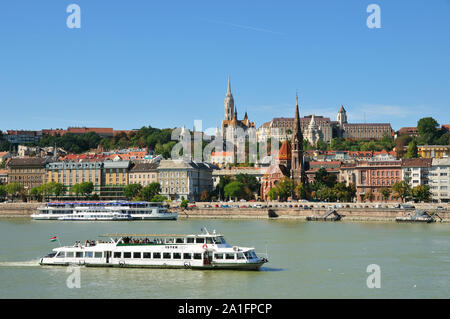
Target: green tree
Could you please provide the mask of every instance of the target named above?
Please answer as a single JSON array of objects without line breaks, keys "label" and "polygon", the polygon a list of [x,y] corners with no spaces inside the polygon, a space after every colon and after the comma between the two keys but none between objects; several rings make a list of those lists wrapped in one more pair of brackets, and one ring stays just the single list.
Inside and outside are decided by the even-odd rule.
[{"label": "green tree", "polygon": [[415,202],[416,201],[422,201],[426,202],[430,200],[431,199],[431,195],[430,186],[426,185],[419,185],[411,189],[411,194]]},{"label": "green tree", "polygon": [[278,195],[280,201],[285,201],[290,197],[294,197],[295,193],[296,187],[297,186],[295,181],[288,177],[283,177],[275,186],[276,190],[276,194]]},{"label": "green tree", "polygon": [[396,182],[392,187],[393,192],[395,193],[395,197],[397,198],[401,198],[403,203],[407,197],[408,198],[411,194],[411,189],[409,185],[409,184],[404,181],[400,181],[402,182]]},{"label": "green tree", "polygon": [[438,129],[439,125],[437,121],[431,117],[427,117],[419,120],[417,126],[419,137],[420,144],[433,144],[434,140],[438,135]]},{"label": "green tree", "polygon": [[163,195],[156,195],[152,198],[151,202],[163,202],[167,200],[167,198]]},{"label": "green tree", "polygon": [[230,199],[232,198],[237,199],[243,198],[245,194],[244,191],[244,184],[240,182],[236,181],[233,181],[225,186],[224,191],[224,195]]},{"label": "green tree", "polygon": [[140,193],[142,189],[142,185],[140,184],[134,183],[136,184],[130,184],[125,186],[123,190],[123,193],[125,197],[129,200],[131,200],[137,197]]},{"label": "green tree", "polygon": [[184,200],[184,198],[181,202],[180,206],[183,210],[186,209],[187,209],[189,201],[190,200]]},{"label": "green tree", "polygon": [[407,152],[405,156],[405,158],[415,158],[419,157],[418,154],[417,142],[414,138],[408,145]]},{"label": "green tree", "polygon": [[364,201],[368,201],[367,200],[371,202],[374,200],[375,196],[371,190],[365,194],[364,197]]},{"label": "green tree", "polygon": [[304,184],[300,182],[297,186],[296,185],[295,192],[296,194],[298,199],[305,199],[309,198],[309,196],[307,188]]},{"label": "green tree", "polygon": [[7,193],[11,196],[12,202],[16,198],[23,195],[24,193],[24,187],[22,184],[15,182],[14,182],[6,185],[6,189]]},{"label": "green tree", "polygon": [[333,187],[336,182],[337,178],[338,177],[334,174],[329,173],[326,169],[322,167],[315,173],[315,181],[319,183],[322,183],[328,187]]},{"label": "green tree", "polygon": [[385,187],[380,190],[380,194],[381,193],[384,200],[387,201],[389,198],[392,192],[392,189]]},{"label": "green tree", "polygon": [[159,183],[157,182],[153,182],[146,186],[141,190],[140,196],[142,200],[147,201],[151,201],[157,194],[158,196],[161,191],[161,187]]},{"label": "green tree", "polygon": [[8,193],[5,185],[0,185],[0,200],[2,201],[7,197]]}]

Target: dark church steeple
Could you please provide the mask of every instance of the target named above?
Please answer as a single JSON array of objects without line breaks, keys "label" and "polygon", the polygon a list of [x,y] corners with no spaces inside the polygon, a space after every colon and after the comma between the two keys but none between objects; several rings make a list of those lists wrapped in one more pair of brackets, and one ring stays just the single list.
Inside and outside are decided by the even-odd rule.
[{"label": "dark church steeple", "polygon": [[307,181],[306,176],[304,169],[303,156],[303,135],[301,130],[301,126],[299,112],[298,95],[296,98],[296,106],[295,115],[292,134],[291,143],[292,150],[291,163],[291,178],[297,182],[301,182],[305,185]]}]

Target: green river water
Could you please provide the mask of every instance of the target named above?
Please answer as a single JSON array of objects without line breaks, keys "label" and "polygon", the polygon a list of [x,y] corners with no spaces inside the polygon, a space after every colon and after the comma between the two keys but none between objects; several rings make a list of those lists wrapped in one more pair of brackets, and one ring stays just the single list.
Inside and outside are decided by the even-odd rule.
[{"label": "green river water", "polygon": [[[450,224],[399,224],[384,222],[308,222],[296,220],[242,220],[198,219],[171,221],[97,222],[35,221],[28,219],[0,219],[0,298],[221,298],[437,298],[450,298]],[[207,271],[180,269],[169,270],[161,269],[79,268],[80,288],[68,288],[66,281],[70,274],[67,267],[42,267],[37,264],[39,258],[57,246],[59,242],[50,242],[50,237],[56,234],[65,245],[87,239],[96,240],[97,236],[106,233],[199,233],[203,226],[223,234],[231,245],[249,246],[256,247],[256,252],[265,253],[267,247],[269,262],[259,271]],[[380,268],[380,288],[368,288],[366,282],[368,277],[367,266],[376,263]]]}]

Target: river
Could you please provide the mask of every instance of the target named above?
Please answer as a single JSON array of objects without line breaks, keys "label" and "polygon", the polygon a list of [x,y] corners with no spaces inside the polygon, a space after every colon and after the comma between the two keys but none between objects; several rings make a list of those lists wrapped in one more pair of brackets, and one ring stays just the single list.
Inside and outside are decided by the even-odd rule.
[{"label": "river", "polygon": [[[0,219],[0,298],[221,298],[450,298],[450,224],[397,224],[390,222],[307,222],[299,220],[260,220],[190,219],[171,221],[89,222],[34,221],[28,218]],[[180,269],[146,269],[92,268],[42,267],[37,264],[40,257],[51,251],[58,243],[49,241],[51,236],[57,235],[62,244],[72,244],[76,241],[93,240],[103,233],[198,233],[202,227],[222,233],[231,245],[252,246],[260,253],[268,252],[269,262],[259,271],[207,271]],[[379,288],[368,288],[367,278],[373,274],[367,271],[367,267],[372,264],[379,265]],[[79,288],[69,288],[66,281],[73,274],[67,270],[79,272]]]}]

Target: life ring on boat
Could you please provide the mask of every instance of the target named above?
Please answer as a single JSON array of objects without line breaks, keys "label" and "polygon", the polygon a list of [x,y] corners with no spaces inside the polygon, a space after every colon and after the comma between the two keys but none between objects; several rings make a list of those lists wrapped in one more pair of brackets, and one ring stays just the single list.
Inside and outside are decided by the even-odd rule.
[{"label": "life ring on boat", "polygon": [[185,268],[190,268],[190,263],[189,262],[185,262],[184,265]]},{"label": "life ring on boat", "polygon": [[206,250],[208,247],[206,243],[202,245],[202,248]]},{"label": "life ring on boat", "polygon": [[123,261],[119,261],[119,267],[123,267],[125,264],[125,262]]}]

